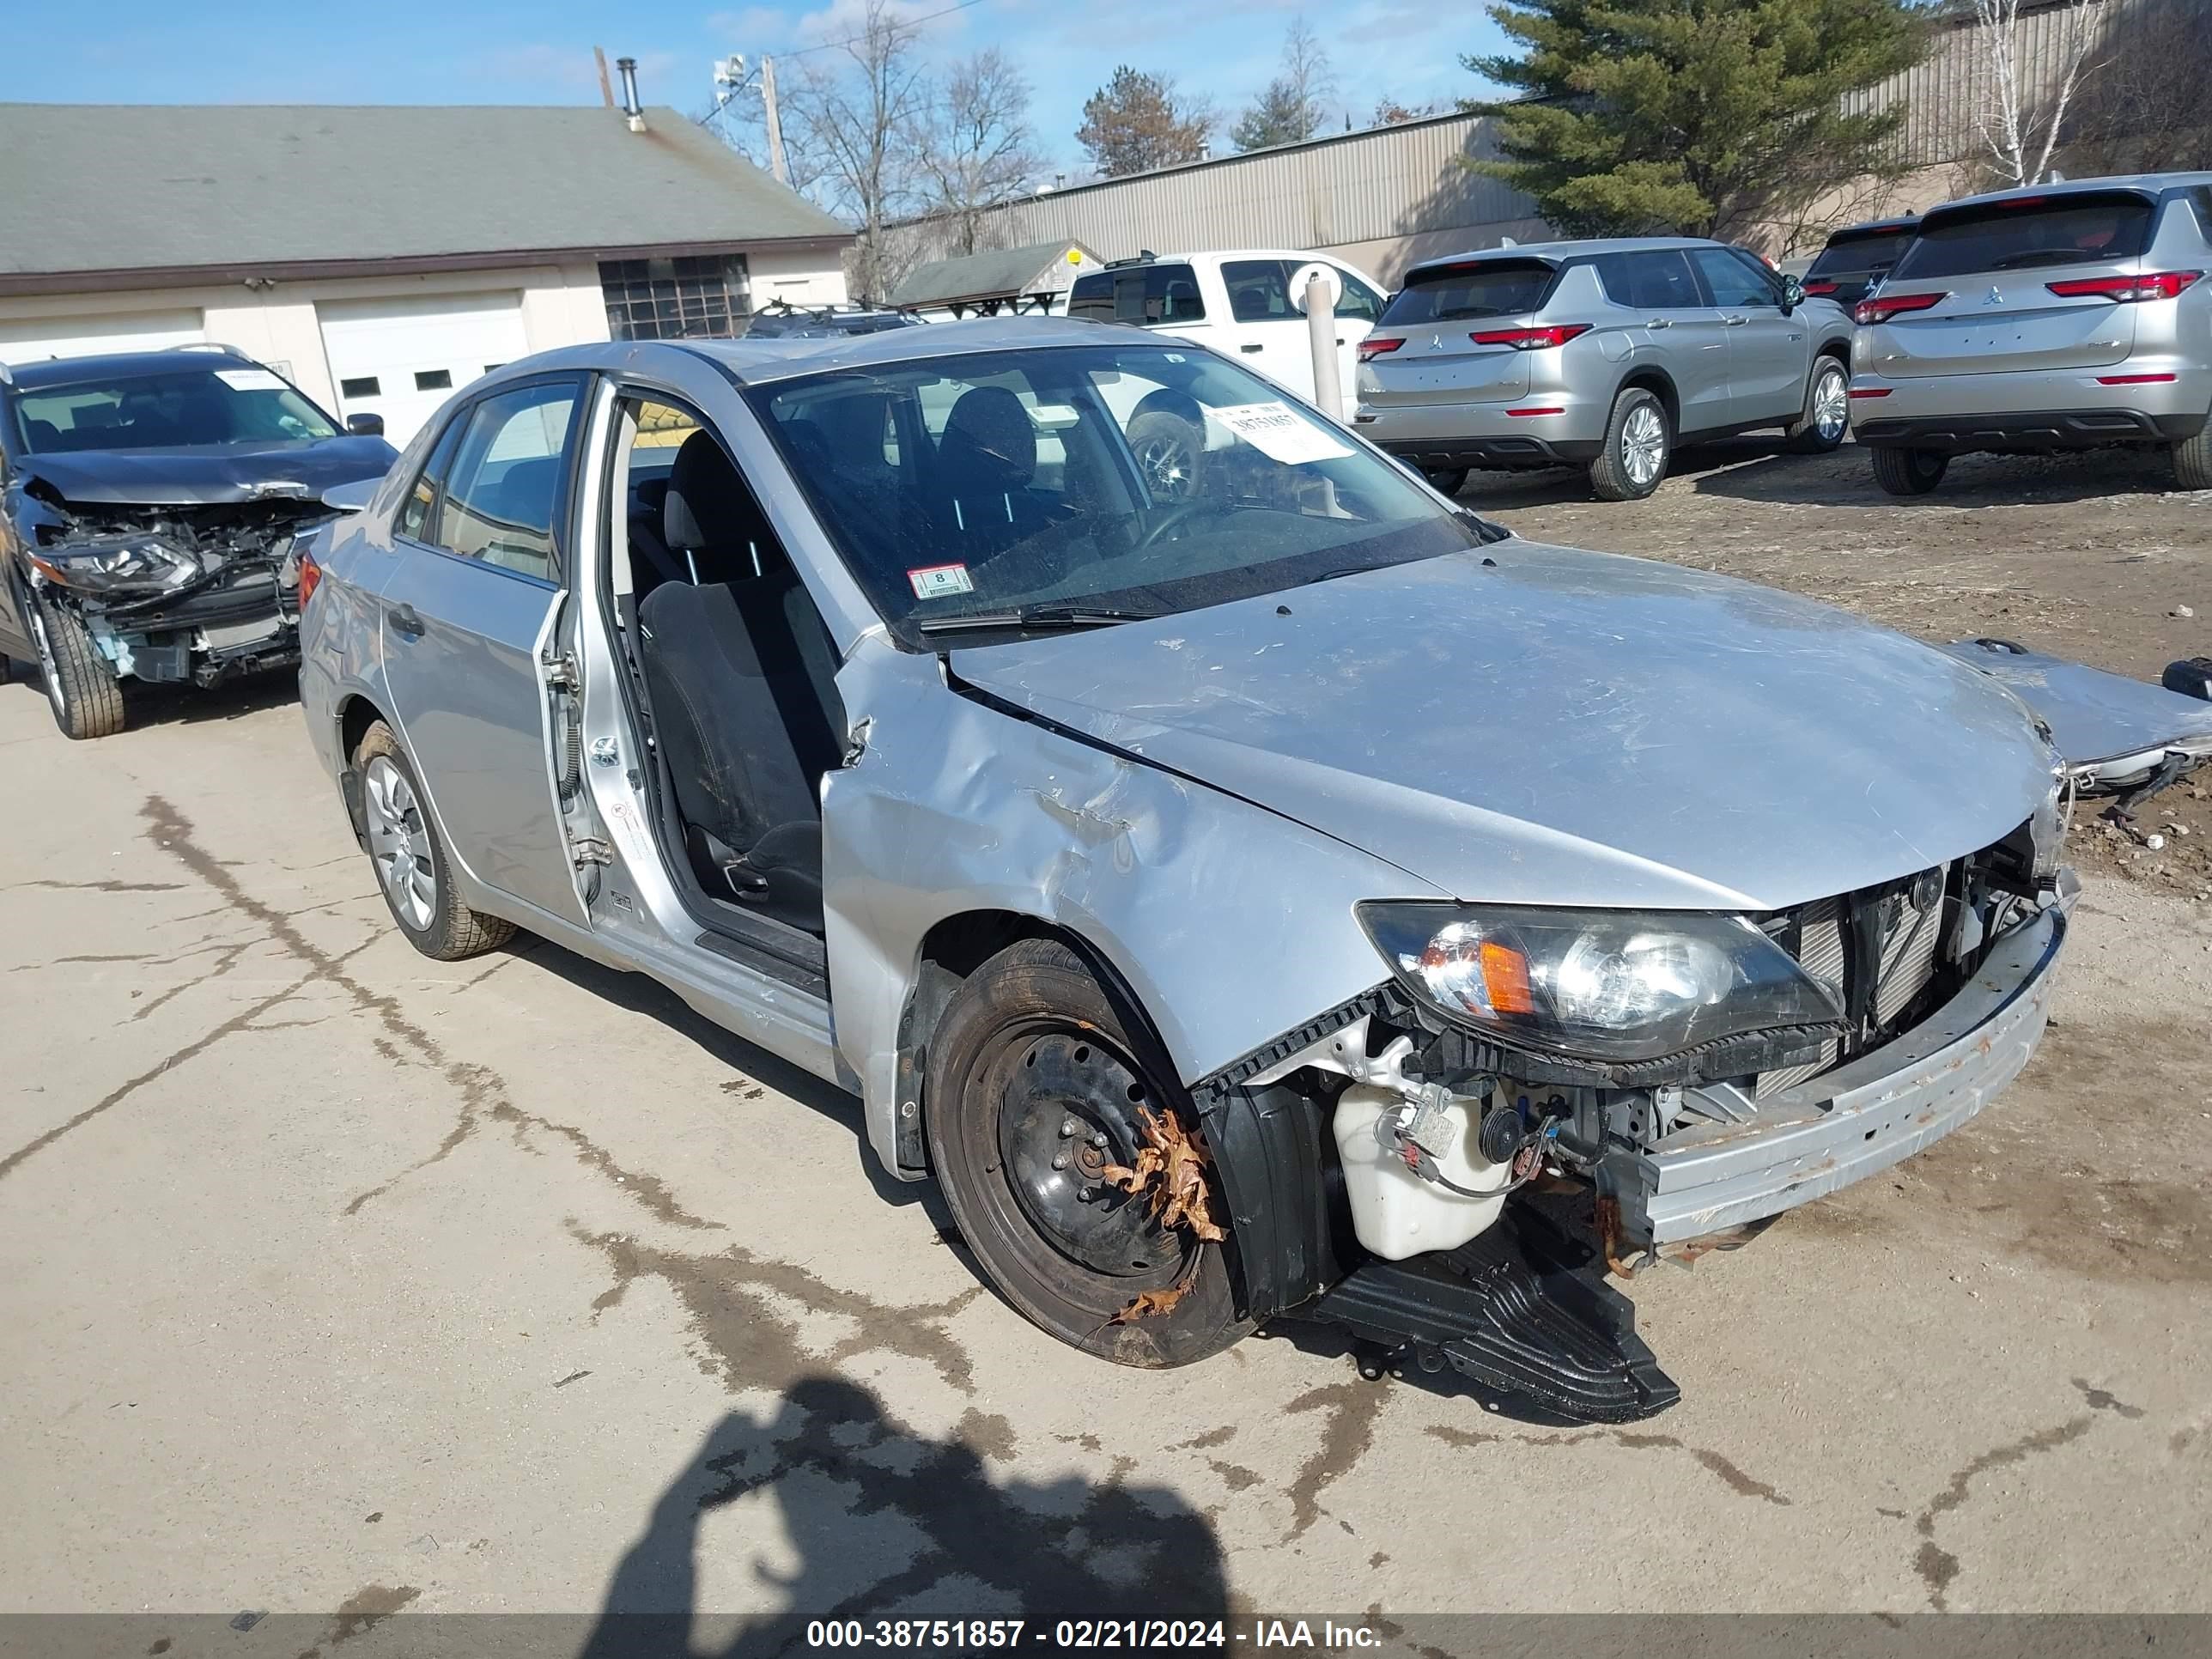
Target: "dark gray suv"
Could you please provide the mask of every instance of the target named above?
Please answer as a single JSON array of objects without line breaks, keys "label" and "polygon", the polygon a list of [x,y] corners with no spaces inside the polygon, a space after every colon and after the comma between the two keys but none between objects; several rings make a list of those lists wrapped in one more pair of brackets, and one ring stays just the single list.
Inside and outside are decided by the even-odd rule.
[{"label": "dark gray suv", "polygon": [[1457,489],[1469,468],[1587,467],[1598,495],[1615,501],[1645,497],[1662,482],[1676,442],[1769,427],[1784,428],[1801,448],[1823,452],[1840,443],[1846,433],[1850,318],[1740,247],[1696,239],[1561,241],[1455,256],[1413,266],[1359,351],[1358,430],[1370,441],[1419,466],[1447,491]]}]

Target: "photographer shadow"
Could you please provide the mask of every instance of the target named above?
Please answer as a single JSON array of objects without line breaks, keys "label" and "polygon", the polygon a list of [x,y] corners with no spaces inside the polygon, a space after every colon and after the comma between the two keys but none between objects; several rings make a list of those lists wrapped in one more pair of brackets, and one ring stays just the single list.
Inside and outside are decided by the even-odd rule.
[{"label": "photographer shadow", "polygon": [[[1209,1522],[1169,1491],[1067,1479],[1041,1486],[989,1478],[983,1450],[959,1436],[937,1442],[894,1424],[869,1389],[823,1375],[794,1382],[764,1422],[733,1412],[719,1421],[656,1504],[646,1530],[619,1562],[579,1659],[753,1659],[808,1650],[807,1626],[823,1620],[1028,1618],[1027,1646],[1040,1624],[1063,1617],[1224,1620],[1230,1608],[1220,1547]],[[785,1573],[757,1559],[751,1570],[778,1610],[762,1614],[738,1607],[739,1628],[727,1643],[700,1644],[698,1551],[702,1516],[755,1493],[773,1497],[797,1565]]]}]

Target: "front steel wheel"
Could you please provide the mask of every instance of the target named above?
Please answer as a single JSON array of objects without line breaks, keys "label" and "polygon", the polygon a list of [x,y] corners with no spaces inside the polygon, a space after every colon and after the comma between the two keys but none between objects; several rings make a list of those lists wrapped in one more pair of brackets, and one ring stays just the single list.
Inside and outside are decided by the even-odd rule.
[{"label": "front steel wheel", "polygon": [[477,912],[457,898],[450,876],[450,862],[436,829],[423,805],[420,784],[390,727],[380,720],[371,723],[354,753],[354,763],[362,783],[362,826],[379,884],[396,924],[420,952],[439,961],[459,961],[502,945],[515,932],[513,923]]},{"label": "front steel wheel", "polygon": [[[1160,1223],[1146,1194],[1130,1194],[1106,1177],[1109,1166],[1131,1167],[1144,1140],[1140,1108],[1193,1127],[1196,1118],[1153,1039],[1133,1020],[1126,1022],[1096,975],[1062,943],[1022,940],[981,964],[953,997],[930,1048],[927,1126],[932,1164],[963,1236],[997,1289],[1028,1318],[1064,1342],[1118,1363],[1157,1368],[1192,1363],[1227,1347],[1251,1328],[1237,1313],[1224,1248]],[[1162,1310],[1130,1315],[1147,1293]],[[1226,1209],[1215,1197],[1212,1214],[1225,1228]]]}]

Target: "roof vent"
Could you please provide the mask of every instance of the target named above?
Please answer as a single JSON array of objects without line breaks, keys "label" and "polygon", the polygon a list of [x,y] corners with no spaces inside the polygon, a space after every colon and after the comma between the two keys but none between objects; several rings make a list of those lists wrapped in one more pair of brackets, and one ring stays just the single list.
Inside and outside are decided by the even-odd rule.
[{"label": "roof vent", "polygon": [[636,83],[636,59],[623,56],[617,60],[616,67],[620,79],[622,105],[631,131],[644,131],[645,123]]}]

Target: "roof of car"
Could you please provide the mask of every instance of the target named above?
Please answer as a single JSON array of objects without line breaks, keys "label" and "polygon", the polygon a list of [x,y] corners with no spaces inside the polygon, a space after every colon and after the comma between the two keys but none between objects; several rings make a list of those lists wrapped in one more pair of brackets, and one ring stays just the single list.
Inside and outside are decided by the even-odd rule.
[{"label": "roof of car", "polygon": [[1188,350],[1188,344],[1133,325],[1032,314],[935,324],[834,337],[600,343],[556,349],[507,363],[486,382],[556,368],[612,369],[635,366],[659,353],[680,352],[724,364],[742,383],[756,385],[837,370],[873,369],[939,357],[1000,350],[1108,345]]},{"label": "roof of car", "polygon": [[161,350],[47,358],[8,362],[7,381],[20,389],[31,389],[93,380],[137,378],[188,368],[214,369],[252,362],[229,348],[198,347]]},{"label": "roof of car", "polygon": [[1905,215],[1864,222],[1834,228],[1826,238],[1829,243],[1914,230],[1920,222],[1917,215]]},{"label": "roof of car", "polygon": [[1407,268],[1402,280],[1409,281],[1420,271],[1486,259],[1528,258],[1552,260],[1627,252],[1728,246],[1711,239],[1680,236],[1565,240],[1478,249],[1425,260]]},{"label": "roof of car", "polygon": [[2069,179],[1954,198],[1927,210],[1931,214],[1966,206],[1976,206],[2017,200],[2110,190],[2133,190],[2156,192],[2176,187],[2212,186],[2212,171],[2113,175]]}]

